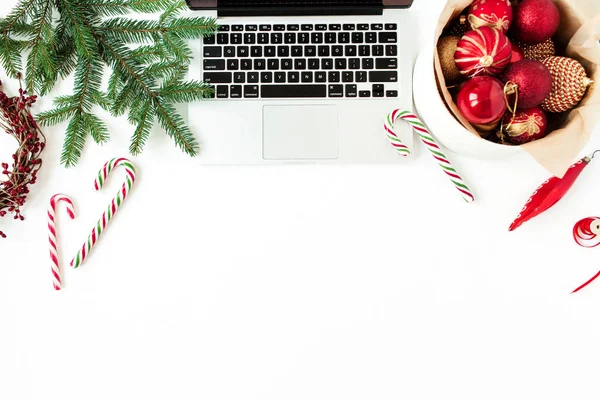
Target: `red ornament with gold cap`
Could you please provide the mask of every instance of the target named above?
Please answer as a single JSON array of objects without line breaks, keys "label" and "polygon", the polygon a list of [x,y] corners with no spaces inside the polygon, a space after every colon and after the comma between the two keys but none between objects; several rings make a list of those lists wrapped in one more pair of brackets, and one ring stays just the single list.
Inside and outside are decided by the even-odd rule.
[{"label": "red ornament with gold cap", "polygon": [[510,28],[513,18],[513,9],[509,0],[475,0],[468,9],[467,19],[472,29],[476,29],[485,26],[491,27],[499,30],[506,34]]},{"label": "red ornament with gold cap", "polygon": [[491,75],[500,74],[510,62],[512,57],[512,44],[505,34],[498,30],[484,25],[483,27],[469,31],[462,37],[457,46],[457,50],[455,54],[455,61],[462,74],[471,77],[484,74]]},{"label": "red ornament with gold cap", "polygon": [[458,109],[464,117],[480,131],[487,132],[494,130],[498,125],[503,116],[507,112],[506,95],[506,85],[497,79],[490,76],[478,76],[467,81],[461,88],[458,94],[456,102]]}]

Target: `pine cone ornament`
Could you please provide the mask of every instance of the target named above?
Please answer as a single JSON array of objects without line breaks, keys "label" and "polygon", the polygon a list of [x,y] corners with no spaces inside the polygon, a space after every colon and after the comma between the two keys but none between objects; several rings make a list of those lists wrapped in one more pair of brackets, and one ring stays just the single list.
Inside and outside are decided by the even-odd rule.
[{"label": "pine cone ornament", "polygon": [[539,44],[531,45],[523,43],[518,43],[519,46],[523,51],[525,58],[533,60],[542,61],[549,57],[552,57],[556,55],[556,51],[555,44],[551,38]]},{"label": "pine cone ornament", "polygon": [[542,102],[541,106],[545,111],[558,113],[570,110],[574,107],[582,100],[586,93],[587,89],[593,82],[587,75],[583,66],[577,61],[573,59],[565,57],[549,57],[542,62],[549,70],[552,76],[552,89],[550,95]]},{"label": "pine cone ornament", "polygon": [[483,27],[469,31],[459,41],[455,55],[455,61],[459,69],[462,74],[471,77],[483,74],[490,74],[494,75],[502,72],[510,62],[512,57],[512,46],[510,40],[501,31],[484,25]]}]

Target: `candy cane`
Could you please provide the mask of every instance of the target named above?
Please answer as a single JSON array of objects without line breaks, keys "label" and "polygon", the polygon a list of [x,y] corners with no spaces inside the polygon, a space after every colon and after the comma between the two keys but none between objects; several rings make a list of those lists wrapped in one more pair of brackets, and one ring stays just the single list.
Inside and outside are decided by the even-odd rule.
[{"label": "candy cane", "polygon": [[49,250],[51,261],[51,267],[53,278],[53,286],[55,290],[61,290],[62,288],[57,244],[56,221],[56,209],[59,202],[64,202],[66,206],[66,211],[72,221],[75,217],[75,209],[72,200],[67,196],[60,194],[56,194],[51,197],[48,209],[49,246]]},{"label": "candy cane", "polygon": [[400,153],[405,156],[411,153],[409,149],[399,141],[398,137],[393,129],[393,122],[400,118],[411,125],[434,158],[445,173],[466,202],[470,203],[475,200],[474,196],[464,181],[452,165],[422,121],[417,116],[410,112],[405,110],[396,109],[389,114],[384,125],[385,132],[393,147]]},{"label": "candy cane", "polygon": [[123,166],[126,171],[126,179],[121,189],[113,199],[108,207],[107,211],[104,212],[88,238],[70,264],[75,268],[81,266],[105,229],[123,203],[135,181],[135,168],[131,162],[124,158],[115,158],[106,163],[99,172],[94,184],[96,192],[103,187],[105,181],[112,170],[119,166]]},{"label": "candy cane", "polygon": [[[589,217],[583,219],[576,223],[573,229],[573,235],[575,240],[581,247],[590,248],[596,247],[600,245],[600,217]],[[582,285],[576,289],[571,293],[576,293],[584,288],[600,277],[600,271],[598,273]]]}]

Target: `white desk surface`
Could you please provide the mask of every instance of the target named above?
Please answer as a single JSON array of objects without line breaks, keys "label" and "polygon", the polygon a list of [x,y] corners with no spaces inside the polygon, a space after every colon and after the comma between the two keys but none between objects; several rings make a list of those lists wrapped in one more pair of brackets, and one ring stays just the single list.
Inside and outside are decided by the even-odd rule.
[{"label": "white desk surface", "polygon": [[[0,244],[0,400],[202,399],[211,400],[520,399],[598,399],[600,363],[600,281],[575,297],[569,292],[600,269],[600,249],[581,249],[572,241],[571,228],[582,217],[600,214],[600,164],[591,164],[562,203],[510,235],[507,228],[533,190],[548,174],[525,155],[502,163],[450,156],[476,193],[478,201],[470,205],[463,202],[422,147],[413,161],[403,166],[359,166],[202,167],[176,149],[162,132],[153,135],[144,154],[134,159],[140,175],[130,197],[83,268],[76,271],[66,268],[66,290],[53,292],[47,251],[46,208],[49,197],[58,191],[70,194],[77,203],[78,219],[72,224],[61,209],[59,217],[64,266],[118,187],[120,178],[111,180],[100,195],[91,188],[96,171],[108,158],[126,154],[132,128],[120,120],[112,120],[112,141],[102,148],[89,141],[79,167],[67,170],[58,165],[64,126],[46,130],[49,143],[39,181],[25,209],[26,223],[0,220],[0,227],[11,236]],[[417,0],[411,12],[419,23],[418,43],[428,41],[443,0]],[[598,131],[582,155],[600,147]],[[1,160],[9,153],[6,139],[0,136]],[[16,0],[3,1],[2,11],[5,15]],[[58,89],[68,93],[70,82]]]}]

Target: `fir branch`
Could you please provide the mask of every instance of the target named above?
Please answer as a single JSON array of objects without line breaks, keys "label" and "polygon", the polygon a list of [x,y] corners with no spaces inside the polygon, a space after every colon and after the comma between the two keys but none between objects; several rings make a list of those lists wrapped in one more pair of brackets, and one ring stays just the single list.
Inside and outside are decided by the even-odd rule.
[{"label": "fir branch", "polygon": [[92,114],[88,113],[82,113],[82,123],[85,130],[89,132],[90,135],[97,144],[102,144],[108,141],[109,137],[108,130],[105,124],[96,116]]},{"label": "fir branch", "polygon": [[49,40],[52,33],[51,27],[53,7],[53,0],[42,0],[44,4],[39,10],[39,14],[34,18],[35,34],[30,38],[31,42],[31,51],[28,57],[27,66],[27,71],[25,80],[26,88],[31,92],[41,93],[41,90],[36,90],[36,83],[41,81],[35,77],[43,74],[46,76],[53,76],[56,72],[53,58],[48,52],[49,48],[53,47]]},{"label": "fir branch", "polygon": [[153,110],[151,101],[146,101],[140,109],[139,115],[135,115],[136,121],[135,121],[138,125],[132,137],[129,150],[132,155],[139,155],[142,151],[144,146],[150,134],[153,123]]},{"label": "fir branch", "polygon": [[21,52],[27,47],[27,42],[15,40],[9,37],[3,37],[0,41],[0,62],[8,75],[16,79],[20,73],[22,66]]},{"label": "fir branch", "polygon": [[183,18],[172,19],[165,27],[166,31],[184,39],[196,39],[216,33],[216,20],[196,17],[181,17]]},{"label": "fir branch", "polygon": [[163,34],[166,30],[155,21],[145,20],[134,20],[123,18],[114,18],[104,22],[100,27],[100,33],[112,36],[112,38],[119,40],[126,43],[139,44],[149,43],[153,38],[153,34]]},{"label": "fir branch", "polygon": [[168,135],[173,138],[177,146],[180,147],[183,151],[191,156],[196,156],[198,148],[198,143],[181,116],[171,104],[164,103],[156,97],[154,100],[154,107],[156,110],[156,115],[159,122]]},{"label": "fir branch", "polygon": [[87,24],[85,24],[85,16],[79,5],[75,1],[77,0],[60,0],[61,7],[64,14],[71,27],[76,48],[80,54],[88,59],[92,59],[96,54],[94,37]]},{"label": "fir branch", "polygon": [[172,0],[132,0],[128,1],[116,0],[92,0],[86,5],[102,16],[114,16],[127,14],[133,11],[143,13],[155,13],[160,12],[166,9],[172,4]]},{"label": "fir branch", "polygon": [[61,156],[61,163],[68,167],[74,166],[79,159],[84,148],[87,135],[82,118],[82,112],[76,111],[65,132],[65,139]]},{"label": "fir branch", "polygon": [[175,17],[183,10],[187,8],[187,5],[185,1],[178,1],[173,3],[162,13],[158,22],[160,26],[166,21],[171,21]]},{"label": "fir branch", "polygon": [[68,103],[65,104],[48,111],[38,114],[37,117],[38,123],[42,126],[50,126],[62,123],[72,117],[77,110],[77,108]]},{"label": "fir branch", "polygon": [[187,103],[196,101],[211,97],[214,92],[211,85],[202,82],[190,81],[191,82],[176,83],[161,88],[159,94],[163,100],[165,100],[170,103]]}]

